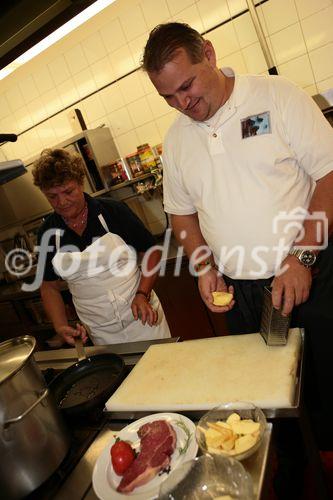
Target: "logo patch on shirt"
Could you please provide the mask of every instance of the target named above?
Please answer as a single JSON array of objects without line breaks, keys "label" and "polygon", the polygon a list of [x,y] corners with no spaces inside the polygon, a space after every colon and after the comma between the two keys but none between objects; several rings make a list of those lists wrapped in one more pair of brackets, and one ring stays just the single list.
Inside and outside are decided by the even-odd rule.
[{"label": "logo patch on shirt", "polygon": [[270,115],[269,111],[262,113],[245,118],[241,120],[242,138],[249,138],[249,137],[271,133]]}]

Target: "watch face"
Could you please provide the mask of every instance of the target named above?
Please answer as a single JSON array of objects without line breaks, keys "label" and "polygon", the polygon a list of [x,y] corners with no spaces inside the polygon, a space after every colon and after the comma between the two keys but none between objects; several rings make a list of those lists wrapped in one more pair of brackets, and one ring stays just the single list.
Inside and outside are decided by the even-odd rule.
[{"label": "watch face", "polygon": [[302,252],[302,254],[300,258],[301,261],[304,266],[309,267],[313,265],[315,263],[316,259],[316,255],[310,250],[304,250],[304,252]]}]

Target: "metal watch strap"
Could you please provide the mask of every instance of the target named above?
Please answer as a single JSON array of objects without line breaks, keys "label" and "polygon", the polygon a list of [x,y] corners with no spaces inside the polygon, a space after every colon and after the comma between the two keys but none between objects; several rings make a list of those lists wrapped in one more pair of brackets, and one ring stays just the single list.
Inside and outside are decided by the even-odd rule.
[{"label": "metal watch strap", "polygon": [[303,249],[295,248],[296,247],[291,247],[288,253],[290,255],[296,256],[298,258],[300,257],[303,251]]},{"label": "metal watch strap", "polygon": [[[313,251],[308,249],[302,248],[297,248],[291,247],[288,253],[290,255],[292,255],[296,257],[302,265],[308,268],[312,267],[313,265],[316,261],[316,256]],[[307,262],[308,258],[309,260],[309,255],[311,260],[313,261]]]}]

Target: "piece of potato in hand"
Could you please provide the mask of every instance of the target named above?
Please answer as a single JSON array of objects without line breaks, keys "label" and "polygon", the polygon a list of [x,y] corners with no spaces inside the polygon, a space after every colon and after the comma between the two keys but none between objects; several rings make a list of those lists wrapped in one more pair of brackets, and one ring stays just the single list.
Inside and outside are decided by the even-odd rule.
[{"label": "piece of potato in hand", "polygon": [[224,306],[229,305],[233,298],[233,294],[227,292],[215,291],[216,292],[212,292],[213,300],[213,304],[219,306]]}]

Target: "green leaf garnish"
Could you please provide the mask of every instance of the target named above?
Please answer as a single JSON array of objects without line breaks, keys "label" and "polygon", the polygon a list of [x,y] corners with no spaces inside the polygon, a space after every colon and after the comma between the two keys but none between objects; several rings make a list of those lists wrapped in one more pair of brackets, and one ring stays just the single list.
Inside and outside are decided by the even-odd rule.
[{"label": "green leaf garnish", "polygon": [[186,439],[185,443],[183,447],[178,447],[179,456],[180,455],[182,455],[186,453],[187,451],[191,440],[192,434],[189,430],[185,423],[181,420],[179,420],[175,421],[175,423],[178,427],[182,429],[186,435]]}]

